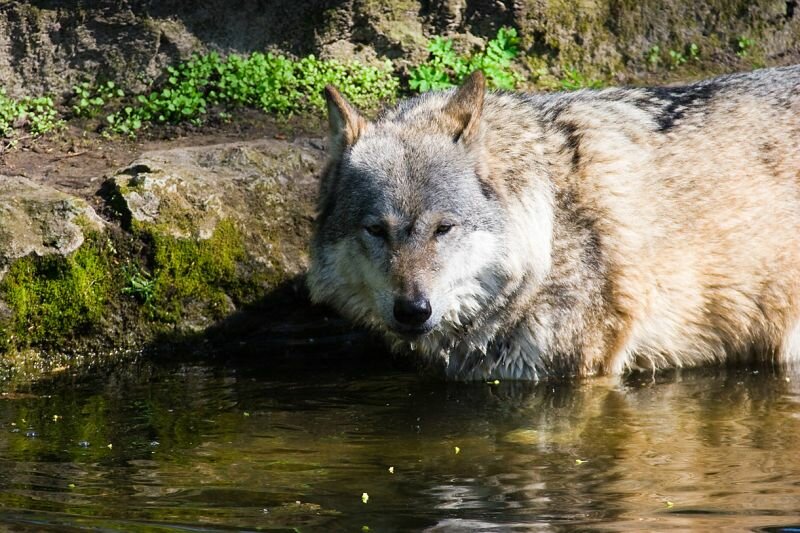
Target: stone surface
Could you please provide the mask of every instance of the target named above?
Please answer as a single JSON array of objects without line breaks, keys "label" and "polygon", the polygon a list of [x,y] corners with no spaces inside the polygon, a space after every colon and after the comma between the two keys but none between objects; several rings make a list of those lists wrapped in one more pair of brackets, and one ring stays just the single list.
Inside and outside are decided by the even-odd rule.
[{"label": "stone surface", "polygon": [[13,260],[31,255],[41,256],[56,255],[65,256],[77,250],[83,243],[87,231],[102,231],[105,225],[95,212],[84,200],[77,198],[22,177],[0,176],[0,281]]},{"label": "stone surface", "polygon": [[123,216],[129,225],[152,229],[175,238],[209,239],[221,221],[232,221],[242,233],[247,253],[256,263],[275,266],[285,275],[300,274],[306,266],[306,247],[310,233],[317,179],[324,156],[317,140],[292,143],[278,140],[262,140],[199,147],[181,148],[145,153],[110,179],[110,185],[122,200]]}]

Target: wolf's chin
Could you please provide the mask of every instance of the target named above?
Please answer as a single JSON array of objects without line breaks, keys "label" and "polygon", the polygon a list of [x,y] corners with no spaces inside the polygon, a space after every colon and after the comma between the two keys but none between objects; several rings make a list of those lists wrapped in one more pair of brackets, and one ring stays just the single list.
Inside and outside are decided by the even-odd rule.
[{"label": "wolf's chin", "polygon": [[435,329],[433,326],[426,326],[428,325],[416,328],[409,328],[392,326],[389,331],[393,335],[405,341],[413,341],[418,340],[430,333]]}]

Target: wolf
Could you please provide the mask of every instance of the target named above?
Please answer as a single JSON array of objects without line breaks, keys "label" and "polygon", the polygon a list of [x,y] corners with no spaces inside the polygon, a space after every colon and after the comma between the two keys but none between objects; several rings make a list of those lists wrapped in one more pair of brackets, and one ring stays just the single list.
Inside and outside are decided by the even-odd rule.
[{"label": "wolf", "polygon": [[723,76],[683,86],[586,90],[566,93],[532,94],[486,91],[484,75],[475,71],[458,89],[422,94],[383,111],[374,121],[368,120],[332,86],[326,88],[330,129],[330,158],[322,177],[307,282],[312,300],[331,305],[346,317],[383,335],[394,351],[414,353],[428,367],[454,380],[534,379],[621,373],[726,362],[792,362],[800,360],[800,65]]}]

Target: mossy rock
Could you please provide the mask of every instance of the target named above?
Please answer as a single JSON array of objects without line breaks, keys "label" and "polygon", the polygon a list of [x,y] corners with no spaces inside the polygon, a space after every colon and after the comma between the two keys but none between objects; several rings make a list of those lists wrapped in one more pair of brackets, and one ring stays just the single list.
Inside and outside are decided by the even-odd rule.
[{"label": "mossy rock", "polygon": [[252,304],[277,285],[304,272],[307,264],[306,246],[310,236],[314,199],[323,153],[311,143],[265,140],[260,141],[178,149],[146,153],[110,179],[105,188],[107,198],[117,211],[124,226],[147,245],[150,254],[141,261],[141,270],[147,272],[152,284],[147,310],[149,318],[188,331],[200,331],[244,305]]},{"label": "mossy rock", "polygon": [[84,242],[87,231],[94,232],[103,231],[105,225],[92,208],[83,200],[19,176],[0,176],[0,281],[15,260],[32,255],[42,257],[54,255],[64,257],[79,249]]},{"label": "mossy rock", "polygon": [[85,201],[24,178],[1,178],[0,187],[0,295],[0,372],[13,368],[41,369],[66,366],[95,354],[93,361],[116,360],[122,350],[140,349],[155,341],[160,344],[201,340],[208,327],[222,328],[225,320],[245,308],[255,308],[278,288],[305,272],[319,171],[324,157],[319,139],[297,142],[268,140],[148,152],[107,180],[100,192],[108,207],[100,212],[113,218],[103,221]]},{"label": "mossy rock", "polygon": [[119,276],[115,276],[114,252],[103,235],[93,232],[83,244],[73,252],[65,255],[51,254],[44,256],[33,254],[19,259],[13,263],[0,284],[0,294],[9,312],[5,319],[0,319],[0,350],[8,351],[13,348],[26,348],[31,346],[56,347],[70,337],[95,333],[104,319],[109,302],[118,294]]},{"label": "mossy rock", "polygon": [[[716,0],[705,2],[658,0],[633,1],[627,0],[604,0],[576,3],[563,0],[551,0],[544,2],[523,2],[516,13],[515,24],[519,29],[524,43],[523,62],[539,67],[542,57],[557,76],[567,67],[575,67],[588,77],[603,79],[612,83],[662,83],[709,76],[725,72],[796,62],[800,57],[800,14],[789,8],[790,3],[771,0]],[[744,55],[738,47],[740,37],[752,38],[753,46]],[[676,65],[671,59],[670,52],[682,55],[685,62]],[[691,59],[689,51],[692,44],[696,46],[697,56]],[[651,54],[655,46],[659,52]]]},{"label": "mossy rock", "polygon": [[304,265],[305,238],[309,235],[318,175],[324,155],[318,141],[291,143],[274,139],[199,147],[183,148],[145,153],[130,165],[116,173],[105,186],[108,198],[129,229],[179,238],[209,239],[221,221],[228,220],[241,231],[245,246],[256,261],[267,263],[277,253],[286,255],[292,264],[291,271],[300,272]]},{"label": "mossy rock", "polygon": [[89,335],[102,320],[111,294],[112,277],[111,273],[112,252],[104,248],[107,242],[106,225],[85,201],[23,177],[0,176],[0,353],[15,354],[32,346],[54,346],[75,335]]}]

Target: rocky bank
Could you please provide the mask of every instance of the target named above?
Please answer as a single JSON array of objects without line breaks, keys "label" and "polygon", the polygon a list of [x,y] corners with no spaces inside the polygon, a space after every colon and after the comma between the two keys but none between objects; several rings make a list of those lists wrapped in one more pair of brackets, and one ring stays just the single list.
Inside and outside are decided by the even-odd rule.
[{"label": "rocky bank", "polygon": [[[297,280],[307,266],[306,244],[310,234],[317,177],[324,158],[323,142],[316,139],[281,140],[266,139],[144,152],[130,164],[91,181],[97,184],[93,194],[71,194],[25,176],[0,176],[0,346],[7,366],[38,364],[64,365],[72,356],[140,348],[157,339],[168,341],[188,339],[244,309],[261,308],[262,315],[287,317],[287,299],[264,300],[282,286],[294,307],[303,306],[302,296],[295,296]],[[262,309],[265,305],[281,305],[284,310]]]}]

